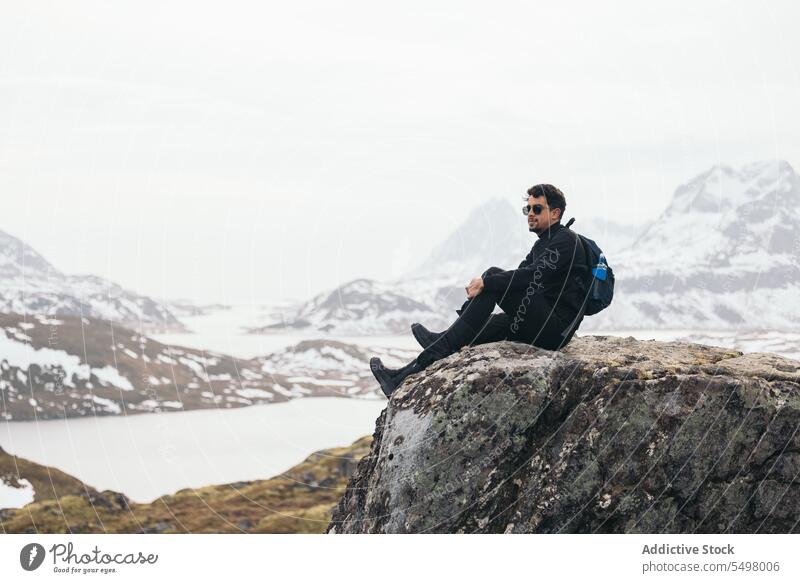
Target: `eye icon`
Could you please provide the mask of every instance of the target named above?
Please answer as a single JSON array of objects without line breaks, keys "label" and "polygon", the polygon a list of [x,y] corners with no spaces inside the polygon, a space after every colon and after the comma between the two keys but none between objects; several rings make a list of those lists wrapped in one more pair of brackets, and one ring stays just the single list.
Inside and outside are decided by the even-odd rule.
[{"label": "eye icon", "polygon": [[37,543],[29,543],[23,547],[20,553],[20,563],[23,569],[27,571],[32,571],[38,568],[44,560],[45,556],[45,550],[43,546]]}]

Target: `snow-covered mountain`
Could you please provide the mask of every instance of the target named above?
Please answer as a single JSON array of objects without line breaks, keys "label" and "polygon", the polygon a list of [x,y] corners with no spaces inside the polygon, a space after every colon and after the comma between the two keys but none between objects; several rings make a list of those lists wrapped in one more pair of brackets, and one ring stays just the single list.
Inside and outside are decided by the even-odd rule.
[{"label": "snow-covered mountain", "polygon": [[369,357],[376,354],[395,365],[409,361],[415,353],[406,350],[356,346],[331,340],[304,341],[271,354],[250,359],[239,359],[217,352],[164,344],[132,330],[100,320],[67,316],[55,318],[38,315],[0,314],[0,420],[26,420],[240,407],[307,397],[330,396],[357,398],[383,398],[367,364]]},{"label": "snow-covered mountain", "polygon": [[[787,161],[773,160],[752,163],[738,169],[717,165],[677,188],[667,208],[655,221],[636,227],[580,216],[572,228],[600,243],[616,273],[617,285],[614,301],[609,309],[585,319],[580,330],[670,329],[717,330],[796,330],[800,324],[800,179]],[[518,209],[505,200],[492,200],[474,211],[428,258],[406,276],[395,281],[356,280],[273,314],[271,323],[251,331],[272,333],[296,329],[343,335],[406,333],[411,322],[419,321],[436,330],[448,325],[465,299],[464,284],[492,264],[508,269],[516,267],[535,241]]]},{"label": "snow-covered mountain", "polygon": [[619,280],[615,300],[610,308],[587,321],[592,328],[616,329],[650,327],[656,328],[797,330],[800,322],[800,178],[788,162],[780,160],[754,162],[738,169],[719,164],[676,189],[670,203],[658,219],[640,234],[630,247],[621,254],[613,266]]},{"label": "snow-covered mountain", "polygon": [[125,289],[113,282],[93,275],[67,275],[58,270],[30,246],[10,234],[0,230],[0,313],[34,314],[56,316],[69,315],[79,317],[83,316],[108,320],[136,329],[142,329],[150,332],[185,331],[185,327],[179,320],[169,306],[152,298]]},{"label": "snow-covered mountain", "polygon": [[255,402],[285,401],[287,397],[272,389],[272,385],[281,381],[261,373],[259,363],[234,359],[218,353],[165,345],[129,329],[100,320],[70,316],[55,318],[38,315],[0,314],[0,418],[7,420],[24,420],[122,414],[218,407],[236,407]]}]

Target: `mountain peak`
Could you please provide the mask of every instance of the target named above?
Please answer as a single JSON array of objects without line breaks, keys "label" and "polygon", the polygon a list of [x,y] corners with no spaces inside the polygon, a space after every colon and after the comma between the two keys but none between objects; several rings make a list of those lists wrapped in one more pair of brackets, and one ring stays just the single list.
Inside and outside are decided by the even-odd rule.
[{"label": "mountain peak", "polygon": [[529,251],[534,242],[524,216],[511,203],[507,198],[492,197],[473,209],[461,225],[456,229],[439,245],[433,249],[424,262],[409,272],[408,276],[413,277],[436,275],[441,276],[456,276],[461,278],[479,274],[489,267],[495,265],[508,269],[516,267]]},{"label": "mountain peak", "polygon": [[790,164],[784,160],[765,160],[753,162],[735,169],[725,164],[717,164],[677,188],[671,201],[658,220],[639,236],[632,247],[637,247],[659,235],[663,239],[666,231],[687,229],[691,232],[705,232],[709,229],[733,232],[737,229],[751,230],[755,224],[770,222],[770,228],[775,228],[775,222],[785,221],[787,216],[793,216],[800,220],[800,179]]},{"label": "mountain peak", "polygon": [[672,204],[667,208],[666,213],[682,212],[688,203],[694,210],[702,212],[715,212],[724,208],[730,208],[750,201],[755,197],[762,200],[777,192],[793,191],[798,182],[798,178],[792,166],[785,160],[776,159],[751,162],[736,169],[724,164],[717,164],[676,189]]},{"label": "mountain peak", "polygon": [[129,325],[133,328],[144,326],[151,330],[186,330],[184,326],[168,308],[150,298],[122,288],[119,284],[95,275],[67,275],[57,269],[28,244],[12,235],[0,230],[0,275],[3,279],[3,285],[0,289],[0,312],[23,314],[48,314],[98,317]]},{"label": "mountain peak", "polygon": [[6,277],[24,276],[28,278],[50,278],[54,280],[59,280],[63,278],[63,274],[52,265],[40,254],[22,240],[0,229],[0,274]]},{"label": "mountain peak", "polygon": [[774,176],[782,176],[787,174],[792,175],[796,174],[795,170],[787,160],[781,159],[767,159],[749,163],[741,167],[740,173],[745,176],[753,176],[757,174],[771,174]]}]

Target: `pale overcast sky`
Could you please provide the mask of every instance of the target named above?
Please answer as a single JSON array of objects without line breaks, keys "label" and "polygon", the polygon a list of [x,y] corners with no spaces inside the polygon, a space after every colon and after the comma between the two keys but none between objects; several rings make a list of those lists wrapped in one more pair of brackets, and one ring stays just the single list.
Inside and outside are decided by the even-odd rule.
[{"label": "pale overcast sky", "polygon": [[27,0],[0,6],[0,177],[3,200],[0,228],[26,241],[64,272],[99,274],[140,292],[159,297],[185,297],[199,301],[260,302],[306,297],[355,277],[389,278],[413,264],[486,198],[507,196],[516,206],[528,185],[550,181],[566,191],[569,216],[598,216],[634,223],[657,216],[678,184],[713,165],[782,157],[800,169],[800,82],[797,2],[540,2],[197,2],[40,2]]}]

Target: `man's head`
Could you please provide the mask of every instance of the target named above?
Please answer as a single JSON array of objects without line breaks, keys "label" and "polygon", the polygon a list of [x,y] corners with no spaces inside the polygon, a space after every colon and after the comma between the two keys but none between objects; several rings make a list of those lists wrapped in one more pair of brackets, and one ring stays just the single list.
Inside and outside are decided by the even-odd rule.
[{"label": "man's head", "polygon": [[548,184],[539,184],[528,189],[527,194],[528,213],[527,216],[529,230],[540,235],[548,229],[553,224],[559,222],[563,215],[566,205],[564,194],[559,189],[552,185]]}]

